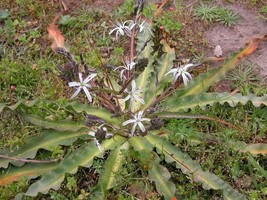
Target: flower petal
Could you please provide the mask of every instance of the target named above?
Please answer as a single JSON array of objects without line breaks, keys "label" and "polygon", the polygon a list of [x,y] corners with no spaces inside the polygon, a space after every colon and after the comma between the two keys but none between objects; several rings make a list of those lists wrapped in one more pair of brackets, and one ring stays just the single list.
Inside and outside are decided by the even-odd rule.
[{"label": "flower petal", "polygon": [[132,137],[134,134],[137,124],[138,123],[135,123],[132,128],[130,137]]},{"label": "flower petal", "polygon": [[140,121],[142,119],[143,111],[139,111],[138,113],[138,117],[137,117]]},{"label": "flower petal", "polygon": [[195,65],[190,63],[188,64],[186,64],[183,68],[186,72],[188,69],[189,68]]},{"label": "flower petal", "polygon": [[80,87],[78,88],[77,88],[75,92],[70,98],[71,99],[72,99],[78,95],[81,90],[81,87]]},{"label": "flower petal", "polygon": [[145,129],[144,125],[140,122],[138,122],[138,126],[139,126],[142,132],[145,132],[146,129]]},{"label": "flower petal", "polygon": [[135,119],[131,119],[129,120],[128,120],[122,123],[124,124],[121,125],[126,126],[128,124],[132,123],[136,123],[136,120]]},{"label": "flower petal", "polygon": [[95,139],[94,142],[95,144],[98,148],[100,152],[103,152],[105,150],[103,148],[97,139]]},{"label": "flower petal", "polygon": [[95,137],[95,132],[91,131],[87,134],[93,137]]},{"label": "flower petal", "polygon": [[136,95],[133,95],[134,99],[135,99],[140,102],[140,103],[144,105],[145,103],[145,101],[140,97]]},{"label": "flower petal", "polygon": [[68,85],[70,87],[75,87],[80,86],[82,85],[78,82],[69,82]]},{"label": "flower petal", "polygon": [[132,91],[136,91],[136,83],[134,79],[131,84],[132,90]]},{"label": "flower petal", "polygon": [[127,101],[132,97],[129,95],[123,99],[122,98],[122,102],[126,102]]},{"label": "flower petal", "polygon": [[90,103],[91,101],[92,103],[92,98],[90,94],[90,93],[86,87],[82,87],[84,92],[85,92],[86,95]]},{"label": "flower petal", "polygon": [[97,76],[97,74],[96,73],[89,75],[83,82],[83,83],[87,83]]}]

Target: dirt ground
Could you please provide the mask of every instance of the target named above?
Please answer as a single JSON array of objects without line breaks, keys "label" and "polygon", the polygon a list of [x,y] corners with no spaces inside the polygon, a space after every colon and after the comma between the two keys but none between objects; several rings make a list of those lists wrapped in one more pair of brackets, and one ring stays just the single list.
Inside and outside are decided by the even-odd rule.
[{"label": "dirt ground", "polygon": [[[255,10],[249,8],[243,4],[238,2],[230,5],[224,5],[228,8],[239,14],[239,21],[235,26],[231,27],[227,27],[220,25],[213,26],[209,29],[208,29],[204,35],[206,36],[208,42],[215,47],[217,45],[221,46],[225,56],[234,51],[236,51],[243,47],[251,38],[261,37],[267,33],[267,20],[262,19]],[[267,42],[263,42],[255,52],[246,59],[247,62],[251,62],[259,66],[262,69],[258,72],[265,78],[267,75]]]}]

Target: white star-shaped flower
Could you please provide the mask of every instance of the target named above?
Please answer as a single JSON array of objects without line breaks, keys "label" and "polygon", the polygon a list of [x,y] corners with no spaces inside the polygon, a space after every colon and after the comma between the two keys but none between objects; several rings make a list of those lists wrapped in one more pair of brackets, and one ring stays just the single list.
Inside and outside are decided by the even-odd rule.
[{"label": "white star-shaped flower", "polygon": [[129,72],[134,68],[135,64],[135,62],[131,61],[133,62],[125,61],[124,66],[122,66],[115,68],[115,70],[122,69],[120,73],[120,77],[122,81],[123,77],[125,77],[126,79],[124,72],[125,74],[125,71]]},{"label": "white star-shaped flower", "polygon": [[77,96],[80,92],[82,90],[84,91],[90,103],[91,101],[92,103],[92,98],[90,93],[88,89],[86,89],[91,87],[91,85],[89,83],[93,78],[97,76],[97,74],[93,74],[89,75],[86,79],[83,80],[82,75],[82,73],[79,73],[79,78],[80,82],[70,82],[68,83],[69,87],[75,87],[76,89],[75,93],[69,98],[72,99]]},{"label": "white star-shaped flower", "polygon": [[136,88],[136,83],[134,79],[131,83],[131,88],[130,92],[127,88],[125,92],[128,93],[128,97],[127,95],[122,101],[123,102],[125,102],[129,100],[130,98],[130,106],[129,106],[131,109],[133,102],[134,101],[138,101],[142,104],[143,104],[144,106],[145,102],[139,95],[139,93],[143,92],[142,91],[142,88]]},{"label": "white star-shaped flower", "polygon": [[186,86],[187,84],[192,77],[190,74],[190,73],[187,72],[188,68],[194,66],[194,65],[189,63],[189,64],[179,66],[176,68],[172,69],[164,75],[167,75],[171,73],[173,73],[173,77],[174,77],[173,83],[176,82],[180,75],[181,77],[182,75],[183,82]]},{"label": "white star-shaped flower", "polygon": [[[117,22],[117,26],[108,33],[111,34],[115,31],[116,31],[116,40],[118,40],[119,36],[122,35],[122,36],[125,35],[125,32],[128,36],[131,35],[131,30],[134,28],[135,24],[132,20],[128,20],[122,23],[123,22]],[[129,23],[129,25],[128,26],[125,24]]]},{"label": "white star-shaped flower", "polygon": [[150,121],[150,119],[148,118],[142,118],[143,112],[144,111],[139,111],[137,115],[136,113],[134,116],[134,119],[131,119],[124,122],[123,123],[122,125],[125,126],[131,123],[133,123],[133,128],[132,126],[130,137],[132,137],[133,136],[136,129],[137,124],[143,133],[146,130],[143,124],[141,123],[144,121]]}]

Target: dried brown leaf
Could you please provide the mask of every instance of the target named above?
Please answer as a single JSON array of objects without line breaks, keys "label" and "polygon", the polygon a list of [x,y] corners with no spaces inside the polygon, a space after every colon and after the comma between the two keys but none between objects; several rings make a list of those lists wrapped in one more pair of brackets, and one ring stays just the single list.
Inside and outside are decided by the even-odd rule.
[{"label": "dried brown leaf", "polygon": [[54,23],[56,22],[52,22],[48,27],[47,30],[49,34],[48,38],[52,40],[52,43],[51,48],[55,51],[56,48],[62,48],[66,49],[64,45],[64,38],[61,32],[58,28],[58,26]]}]

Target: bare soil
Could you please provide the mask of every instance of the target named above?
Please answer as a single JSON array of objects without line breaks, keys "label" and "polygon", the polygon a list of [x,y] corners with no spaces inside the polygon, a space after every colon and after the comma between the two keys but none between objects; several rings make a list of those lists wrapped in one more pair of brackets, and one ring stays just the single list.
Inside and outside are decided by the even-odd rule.
[{"label": "bare soil", "polygon": [[[267,33],[267,20],[262,19],[254,9],[248,7],[244,4],[237,2],[236,3],[227,5],[222,5],[228,8],[239,14],[239,20],[237,24],[232,27],[226,27],[221,25],[217,25],[213,26],[205,32],[205,36],[208,42],[213,46],[220,45],[222,48],[224,55],[225,56],[232,52],[238,51],[239,49],[244,47],[246,43],[251,39],[257,37],[261,37]],[[266,77],[267,75],[267,41],[263,42],[253,54],[246,58],[246,61],[258,65],[260,70],[259,73],[261,76]]]}]

